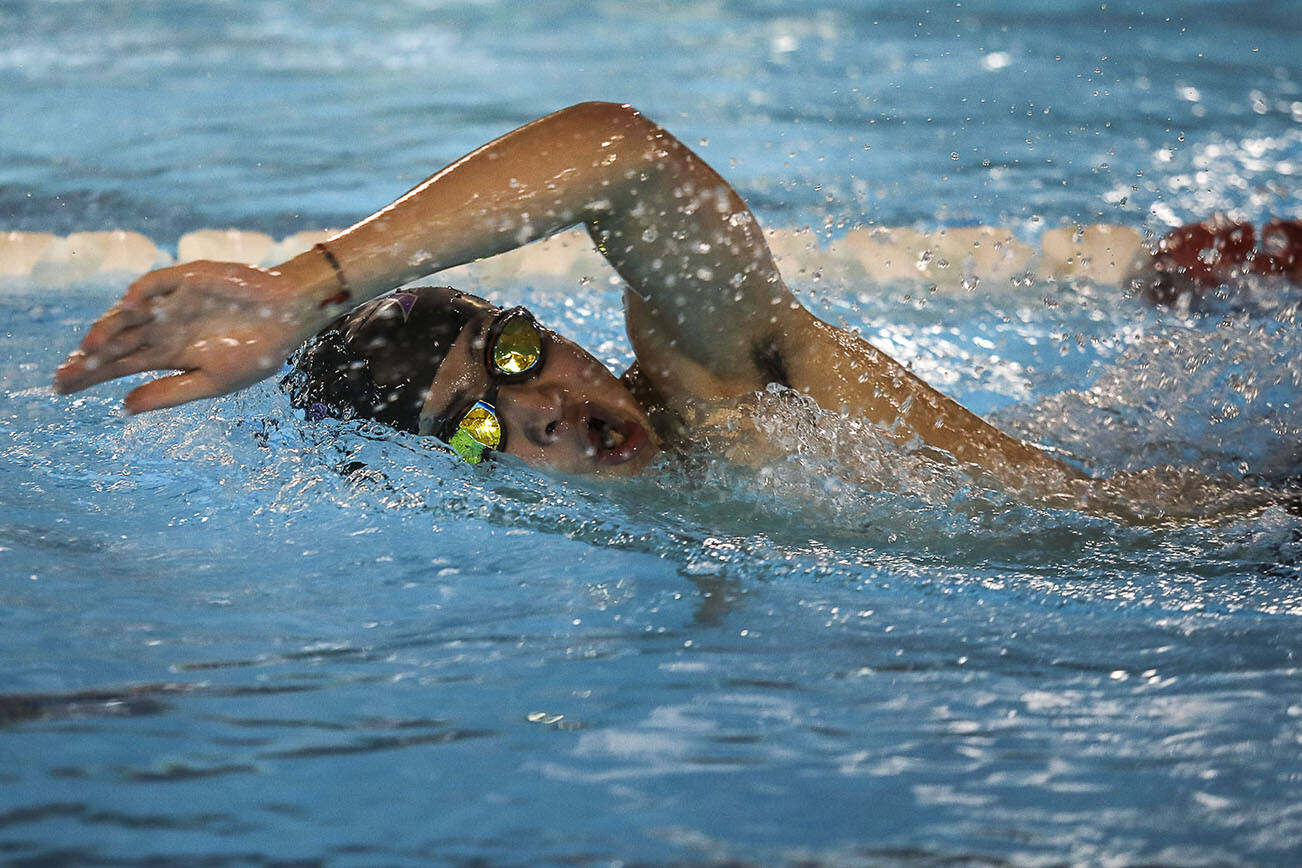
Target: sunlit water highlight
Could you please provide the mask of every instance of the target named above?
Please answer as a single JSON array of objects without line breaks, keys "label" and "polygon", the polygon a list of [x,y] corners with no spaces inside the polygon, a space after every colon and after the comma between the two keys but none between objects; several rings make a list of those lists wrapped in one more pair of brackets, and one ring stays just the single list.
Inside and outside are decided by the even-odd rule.
[{"label": "sunlit water highlight", "polygon": [[[1301,519],[1289,501],[1200,521],[1129,526],[1080,512],[1042,508],[971,484],[787,393],[755,395],[754,416],[793,457],[739,469],[706,448],[618,486],[543,476],[506,463],[471,469],[425,441],[360,423],[302,422],[273,382],[239,395],[140,419],[120,414],[121,386],[58,398],[46,386],[52,365],[122,287],[95,277],[59,290],[25,282],[2,295],[0,566],[0,847],[18,864],[276,864],[804,863],[815,864],[1058,863],[1291,864],[1302,847]],[[1028,4],[926,17],[828,4],[800,21],[765,7],[560,12],[558,19],[490,6],[395,5],[382,22],[335,3],[310,22],[271,2],[238,27],[204,4],[143,5],[131,20],[93,3],[7,7],[0,42],[0,71],[17,108],[0,119],[0,200],[14,230],[139,229],[166,246],[191,229],[229,223],[276,234],[348,222],[438,164],[540,110],[587,96],[629,99],[693,137],[777,229],[860,221],[1019,225],[1106,220],[1154,230],[1214,207],[1297,216],[1294,36],[1251,6],[1185,19],[1174,5],[1109,19],[1090,6],[1038,18]],[[795,271],[791,281],[813,310],[864,335],[979,412],[1102,476],[1164,463],[1278,492],[1301,473],[1297,289],[1257,285],[1201,314],[1151,311],[1119,287],[1035,279],[947,291]],[[526,273],[506,286],[471,286],[530,307],[616,368],[629,362],[615,287]],[[592,93],[557,58],[556,20],[588,36],[591,70],[628,90]],[[630,61],[663,43],[730,46],[725,69],[700,68],[701,51],[664,59],[660,79]],[[262,129],[281,157],[261,175],[246,151]],[[530,70],[537,93],[507,92],[510,71]],[[52,114],[70,83],[91,91]],[[169,71],[176,95],[153,92],[158,71]],[[1012,149],[1028,137],[1049,166]],[[1004,148],[1003,175],[980,162]]]}]

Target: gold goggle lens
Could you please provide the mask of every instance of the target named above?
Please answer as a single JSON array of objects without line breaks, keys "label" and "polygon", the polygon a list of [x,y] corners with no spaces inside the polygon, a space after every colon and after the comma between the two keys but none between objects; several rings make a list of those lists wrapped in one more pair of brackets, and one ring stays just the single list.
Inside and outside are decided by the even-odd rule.
[{"label": "gold goggle lens", "polygon": [[465,431],[477,442],[489,448],[497,448],[502,440],[502,430],[500,422],[494,411],[482,402],[478,402],[463,418],[457,428]]},{"label": "gold goggle lens", "polygon": [[520,374],[528,371],[538,364],[542,355],[542,340],[537,328],[529,317],[521,315],[508,317],[492,348],[492,360],[494,365],[500,372],[511,375]]}]

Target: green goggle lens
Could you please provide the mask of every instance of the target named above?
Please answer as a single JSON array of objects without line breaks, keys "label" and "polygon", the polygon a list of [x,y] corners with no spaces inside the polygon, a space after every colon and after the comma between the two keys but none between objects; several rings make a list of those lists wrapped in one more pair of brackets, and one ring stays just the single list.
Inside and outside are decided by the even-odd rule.
[{"label": "green goggle lens", "polygon": [[531,318],[525,315],[511,315],[506,321],[491,347],[491,357],[494,367],[501,373],[508,375],[518,375],[529,371],[539,363],[542,357],[542,339],[537,327]]},{"label": "green goggle lens", "polygon": [[503,433],[500,421],[493,407],[483,401],[478,401],[463,417],[453,435],[448,442],[455,452],[470,464],[477,464],[482,461],[484,450],[495,449],[501,444]]}]

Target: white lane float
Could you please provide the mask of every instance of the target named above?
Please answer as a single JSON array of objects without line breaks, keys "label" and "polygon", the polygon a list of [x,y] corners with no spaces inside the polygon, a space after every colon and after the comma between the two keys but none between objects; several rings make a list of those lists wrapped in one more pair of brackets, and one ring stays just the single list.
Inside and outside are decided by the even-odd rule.
[{"label": "white lane float", "polygon": [[[797,287],[821,280],[824,285],[924,285],[942,292],[1011,287],[1026,279],[1087,281],[1102,285],[1124,285],[1147,261],[1150,249],[1142,231],[1126,226],[1098,224],[1050,228],[1041,234],[1037,250],[1008,228],[988,226],[951,227],[930,232],[912,227],[861,227],[825,242],[810,228],[766,229],[765,236],[782,273]],[[337,234],[337,230],[306,230],[278,240],[266,233],[232,228],[192,230],[178,240],[175,259],[142,233],[126,231],[79,232],[63,237],[47,232],[0,232],[0,283],[60,287],[108,276],[115,282],[166,265],[205,259],[269,266],[284,261]],[[542,289],[571,288],[576,284],[603,286],[619,284],[613,271],[594,249],[585,230],[577,227],[512,251],[454,269],[438,277],[451,283],[469,282],[472,288],[520,284]]]},{"label": "white lane float", "polygon": [[18,278],[42,286],[64,286],[86,280],[98,274],[136,275],[172,263],[170,255],[158,248],[151,239],[137,232],[114,230],[72,233],[65,238],[42,232],[14,232],[0,233],[0,278]]},{"label": "white lane float", "polygon": [[1046,279],[1057,280],[1081,279],[1104,285],[1123,285],[1129,276],[1135,274],[1147,260],[1150,252],[1144,244],[1144,237],[1139,231],[1130,227],[1102,224],[1053,228],[1045,231],[1040,240],[1042,253],[1039,263],[1039,276]]},{"label": "white lane float", "polygon": [[268,257],[276,243],[274,238],[266,233],[234,229],[203,229],[186,233],[177,242],[177,262],[182,263],[200,260],[212,260],[257,265],[262,264]]},{"label": "white lane float", "polygon": [[28,232],[11,231],[0,233],[0,277],[27,277],[45,248],[57,240],[57,236],[47,232]]}]

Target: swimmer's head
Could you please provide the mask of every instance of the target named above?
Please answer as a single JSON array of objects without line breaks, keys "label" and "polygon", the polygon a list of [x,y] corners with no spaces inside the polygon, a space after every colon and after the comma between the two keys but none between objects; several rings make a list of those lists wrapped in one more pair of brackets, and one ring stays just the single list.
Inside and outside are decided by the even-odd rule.
[{"label": "swimmer's head", "polygon": [[469,321],[493,308],[486,300],[445,287],[423,287],[413,290],[395,292],[370,301],[330,325],[309,344],[295,362],[295,375],[289,380],[293,402],[313,415],[376,419],[398,429],[415,433],[427,390],[451,346]]},{"label": "swimmer's head", "polygon": [[[372,418],[408,432],[438,435],[474,464],[484,454],[483,445],[516,455],[532,466],[584,474],[626,475],[640,471],[657,451],[646,415],[636,399],[607,368],[575,344],[536,324],[522,308],[506,312],[481,298],[446,287],[422,287],[393,293],[363,305],[326,329],[302,352],[287,382],[294,404],[317,416]],[[539,350],[536,362],[519,371],[497,367],[491,352],[512,340],[530,342]],[[466,425],[462,422],[477,404],[491,406],[493,419],[486,419],[481,405]],[[460,429],[469,427],[488,444],[476,444]]]}]

